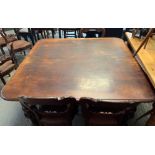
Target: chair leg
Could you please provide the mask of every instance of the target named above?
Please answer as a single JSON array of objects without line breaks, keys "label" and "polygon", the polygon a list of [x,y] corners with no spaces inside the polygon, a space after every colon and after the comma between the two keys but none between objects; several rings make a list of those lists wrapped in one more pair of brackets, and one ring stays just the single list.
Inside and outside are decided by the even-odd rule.
[{"label": "chair leg", "polygon": [[75,37],[76,39],[77,37],[76,30],[74,31]]},{"label": "chair leg", "polygon": [[12,60],[15,65],[15,69],[17,69],[18,65],[17,58],[16,60],[15,54],[12,58]]},{"label": "chair leg", "polygon": [[66,30],[64,30],[64,38],[66,38]]},{"label": "chair leg", "polygon": [[52,31],[52,36],[54,39],[54,32],[55,34],[54,30],[50,30]]},{"label": "chair leg", "polygon": [[46,38],[49,38],[50,35],[48,30],[44,31],[46,32]]},{"label": "chair leg", "polygon": [[40,39],[39,34],[40,33],[35,34],[37,35],[37,40],[39,40]]},{"label": "chair leg", "polygon": [[24,49],[23,54],[24,52],[24,56],[26,56],[26,53]]},{"label": "chair leg", "polygon": [[59,38],[61,38],[61,30],[59,28]]},{"label": "chair leg", "polygon": [[44,32],[41,32],[41,36],[43,40],[45,37],[44,36]]},{"label": "chair leg", "polygon": [[30,38],[33,45],[34,45],[35,39],[34,40],[33,35],[29,35],[29,39]]},{"label": "chair leg", "polygon": [[38,41],[38,33],[37,35],[34,31],[33,35],[35,43],[36,42]]},{"label": "chair leg", "polygon": [[44,38],[48,38],[48,33],[47,35],[44,29],[43,34]]},{"label": "chair leg", "polygon": [[148,38],[144,46],[144,50],[145,49],[149,40],[149,38]]},{"label": "chair leg", "polygon": [[2,82],[3,82],[4,86],[6,83],[6,82],[4,78],[2,77],[0,77]]}]

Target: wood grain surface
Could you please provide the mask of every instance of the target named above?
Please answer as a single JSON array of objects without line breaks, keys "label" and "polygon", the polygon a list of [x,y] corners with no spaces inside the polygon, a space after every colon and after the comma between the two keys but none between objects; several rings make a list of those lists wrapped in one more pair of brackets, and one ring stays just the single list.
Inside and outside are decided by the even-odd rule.
[{"label": "wood grain surface", "polygon": [[133,57],[131,53],[123,41],[123,40],[116,38],[92,38],[90,39],[46,39],[38,41],[36,44],[21,64],[17,70],[15,74],[2,90],[2,97],[7,100],[18,100],[18,97],[22,96],[35,97],[65,97],[70,96],[74,97],[78,99],[82,97],[88,97],[96,99],[109,100],[133,100],[150,101],[154,100],[154,93],[151,86],[140,67]]},{"label": "wood grain surface", "polygon": [[[147,45],[145,49],[144,48],[144,47],[141,48],[139,52],[138,52],[136,57],[138,61],[148,76],[154,88],[155,88],[155,39],[154,39],[150,37],[150,38]],[[141,43],[142,43],[143,39],[136,38],[132,38],[132,34],[130,32],[126,32],[126,36],[128,40],[128,41],[132,48],[134,52],[137,50]]]}]

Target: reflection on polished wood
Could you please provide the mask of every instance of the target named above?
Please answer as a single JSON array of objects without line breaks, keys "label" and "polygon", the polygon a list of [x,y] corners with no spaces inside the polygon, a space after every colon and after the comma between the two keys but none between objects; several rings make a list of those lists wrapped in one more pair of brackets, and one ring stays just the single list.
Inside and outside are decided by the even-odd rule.
[{"label": "reflection on polished wood", "polygon": [[78,99],[82,97],[90,97],[95,99],[112,100],[129,100],[154,101],[154,93],[147,79],[138,64],[133,57],[131,53],[123,41],[123,40],[116,38],[103,38],[101,39],[95,38],[91,39],[46,39],[38,41],[29,54],[22,63],[17,70],[15,74],[3,89],[2,92],[2,97],[7,100],[18,100],[18,96],[39,97],[64,97],[70,96],[74,97]]},{"label": "reflection on polished wood", "polygon": [[[148,76],[150,80],[154,87],[155,87],[155,39],[151,38],[150,38],[147,44],[146,48],[144,48],[142,47],[138,53],[137,52],[136,58],[139,62],[142,67]],[[135,53],[142,42],[143,40],[144,39],[135,38],[137,37],[133,38],[132,37],[132,33],[128,32],[126,32],[126,36],[127,38],[129,43],[134,51]]]}]

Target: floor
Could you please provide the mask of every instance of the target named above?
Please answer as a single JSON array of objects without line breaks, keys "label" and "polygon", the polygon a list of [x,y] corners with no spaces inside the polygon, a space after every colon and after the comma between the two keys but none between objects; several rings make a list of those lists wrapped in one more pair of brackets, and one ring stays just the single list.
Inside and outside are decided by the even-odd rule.
[{"label": "floor", "polygon": [[[1,98],[0,99],[0,126],[30,126],[32,125],[30,120],[26,118],[25,117],[22,110],[21,106],[18,102],[6,101]],[[149,117],[150,116],[147,116],[136,122],[135,123],[136,118],[137,118],[141,115],[147,111],[152,108],[152,104],[148,104],[147,103],[143,104],[140,104],[137,108],[137,110],[135,114],[134,118],[128,121],[128,125],[134,126],[132,125],[140,126],[145,125],[145,123]],[[75,126],[79,126],[84,125],[84,121],[82,117],[81,116],[80,111],[79,114],[76,115],[73,121],[73,125]],[[18,54],[17,57],[19,63],[24,59],[24,55],[22,54]],[[1,81],[0,82],[0,91],[3,87],[3,85]],[[6,81],[7,81],[11,78],[8,76],[5,77]],[[8,51],[6,47],[5,50],[8,55]],[[11,77],[15,72],[14,70],[11,74]],[[58,38],[58,31],[55,36]],[[8,31],[8,33],[13,33],[13,31]],[[28,51],[27,52],[28,54]]]}]

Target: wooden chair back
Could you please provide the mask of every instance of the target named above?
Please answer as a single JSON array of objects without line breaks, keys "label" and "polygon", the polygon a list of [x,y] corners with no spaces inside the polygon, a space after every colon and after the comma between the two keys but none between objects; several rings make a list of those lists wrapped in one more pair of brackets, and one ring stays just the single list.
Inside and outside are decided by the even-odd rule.
[{"label": "wooden chair back", "polygon": [[61,34],[63,31],[64,36],[62,37],[66,38],[70,37],[77,38],[79,36],[79,32],[80,28],[59,28],[59,38],[61,38]]},{"label": "wooden chair back", "polygon": [[125,125],[126,121],[131,117],[132,117],[134,113],[136,110],[136,104],[132,104],[119,102],[118,101],[114,102],[110,101],[103,101],[86,98],[81,98],[80,101],[80,103],[82,107],[82,112],[85,119],[86,125],[121,125]]},{"label": "wooden chair back", "polygon": [[85,38],[93,38],[100,37],[104,37],[105,33],[105,29],[103,28],[81,28],[80,30],[79,37],[82,38],[85,36],[83,35],[85,32],[86,36]]},{"label": "wooden chair back", "polygon": [[75,98],[70,97],[66,98],[60,98],[62,99],[54,98],[36,98],[20,97],[19,100],[21,104],[24,111],[26,117],[30,118],[33,124],[36,125],[70,125],[72,124],[72,120],[77,111],[77,106]]},{"label": "wooden chair back", "polygon": [[12,34],[7,35],[2,27],[0,30],[0,34],[5,41],[5,46],[9,43],[17,40],[16,35]]},{"label": "wooden chair back", "polygon": [[105,37],[113,37],[122,38],[123,36],[123,28],[105,28]]}]

